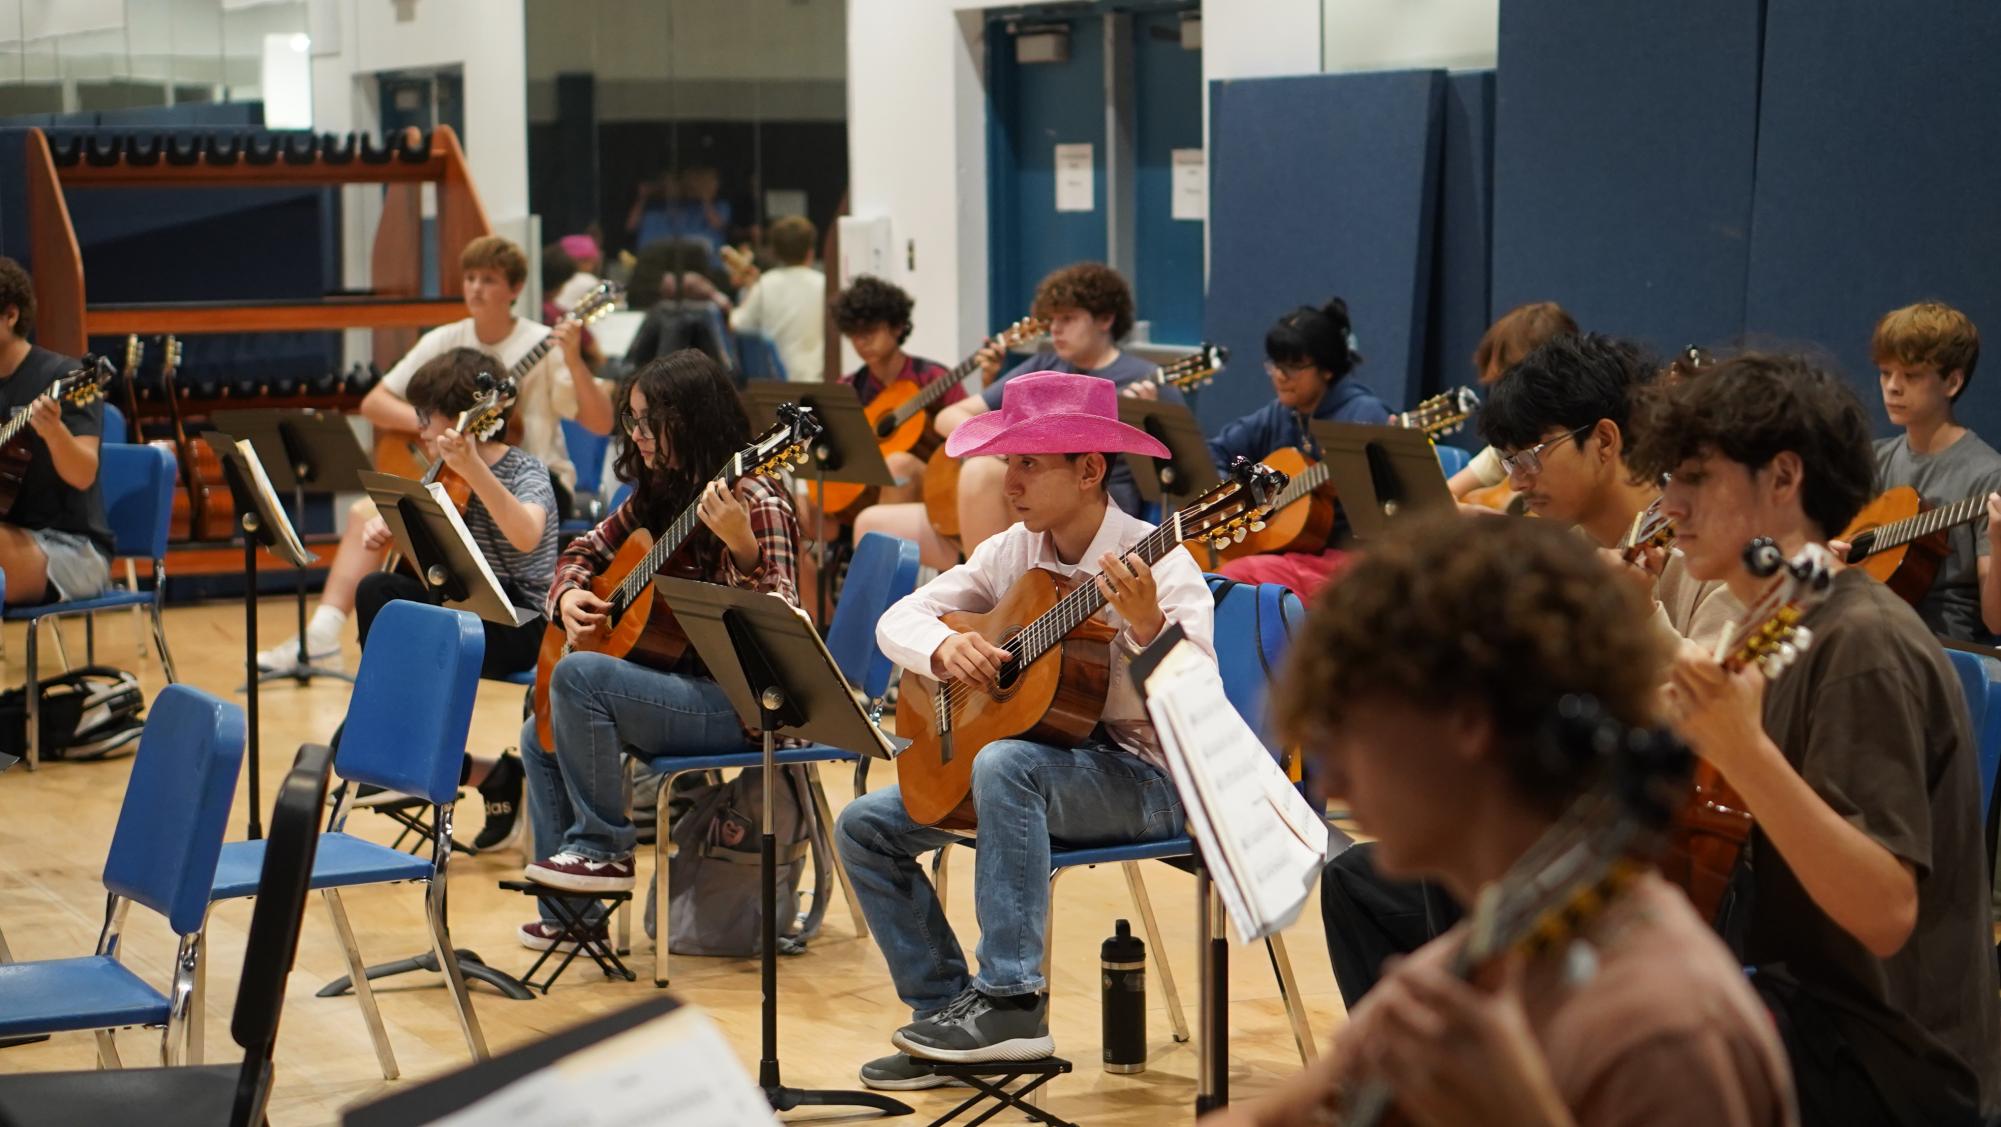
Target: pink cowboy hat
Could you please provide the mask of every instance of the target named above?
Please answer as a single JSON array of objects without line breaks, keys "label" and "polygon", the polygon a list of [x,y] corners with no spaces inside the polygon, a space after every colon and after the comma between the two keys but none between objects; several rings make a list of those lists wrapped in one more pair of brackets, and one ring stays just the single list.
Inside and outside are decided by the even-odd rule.
[{"label": "pink cowboy hat", "polygon": [[1118,388],[1111,380],[1094,376],[1045,371],[1021,374],[1004,383],[1001,411],[979,414],[964,422],[946,439],[946,454],[955,457],[1021,454],[1131,453],[1166,459],[1170,450],[1143,431],[1118,421]]},{"label": "pink cowboy hat", "polygon": [[601,251],[595,239],[587,234],[574,234],[562,237],[559,241],[560,247],[575,260],[582,261],[601,258]]}]

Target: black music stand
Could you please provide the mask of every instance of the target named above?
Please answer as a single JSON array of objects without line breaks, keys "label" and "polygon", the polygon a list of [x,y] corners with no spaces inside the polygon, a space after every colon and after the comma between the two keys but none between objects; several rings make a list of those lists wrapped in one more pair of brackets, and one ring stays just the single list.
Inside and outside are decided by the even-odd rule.
[{"label": "black music stand", "polygon": [[1310,423],[1310,434],[1320,451],[1355,536],[1365,539],[1382,536],[1391,521],[1413,513],[1450,510],[1455,505],[1433,445],[1422,431],[1394,426],[1354,424],[1320,420]]},{"label": "black music stand", "polygon": [[[867,716],[811,623],[795,607],[770,594],[660,576],[654,580],[658,599],[663,599],[747,726],[761,730],[765,784],[760,821],[762,1045],[758,1082],[774,1110],[784,1111],[803,1106],[846,1106],[870,1108],[889,1115],[912,1115],[912,1109],[897,1100],[871,1092],[794,1089],[782,1085],[777,1050],[777,938],[776,859],[772,799],[775,789],[775,739],[782,733],[885,759],[892,757],[891,745]],[[658,941],[667,942],[664,927]]]},{"label": "black music stand", "polygon": [[1162,503],[1164,512],[1169,512],[1220,483],[1222,479],[1201,429],[1189,407],[1178,403],[1122,397],[1118,398],[1120,420],[1145,432],[1166,445],[1171,456],[1161,459],[1129,453],[1124,456],[1143,501]]},{"label": "black music stand", "polygon": [[[747,411],[754,433],[778,422],[777,407],[791,401],[810,408],[823,426],[810,445],[808,455],[814,481],[823,491],[826,481],[877,486],[893,486],[897,482],[881,454],[874,424],[867,418],[853,385],[842,383],[796,383],[772,380],[754,380],[747,383],[744,393]],[[816,599],[819,623],[829,621],[830,570],[827,546],[816,538],[819,560]]]},{"label": "black music stand", "polygon": [[[332,494],[359,491],[358,474],[372,467],[344,414],[307,409],[218,410],[211,416],[216,428],[252,443],[275,491],[292,493],[294,515],[302,521],[307,493]],[[308,684],[315,675],[353,682],[352,676],[310,663],[307,647],[307,578],[304,566],[296,568],[296,597],[298,640],[297,660],[293,671],[257,674],[259,682],[289,677],[300,685]]]},{"label": "black music stand", "polygon": [[257,668],[257,551],[261,546],[302,574],[318,558],[304,547],[281,504],[254,445],[246,449],[226,432],[210,429],[201,435],[220,461],[236,512],[235,523],[242,534],[244,555],[243,595],[245,627],[246,713],[248,776],[248,839],[262,838],[259,753],[260,745],[259,686],[262,681]]},{"label": "black music stand", "polygon": [[[513,606],[460,521],[456,508],[441,505],[427,486],[409,479],[365,470],[357,476],[379,509],[400,551],[425,586],[449,609],[463,610],[501,626],[517,626],[541,616]],[[485,963],[475,951],[455,947],[454,954],[464,978],[485,982],[511,999],[530,1000],[534,996],[518,979]],[[367,967],[365,973],[369,982],[404,973],[441,970],[434,952]],[[349,976],[341,976],[318,990],[317,997],[339,996],[353,987]]]}]

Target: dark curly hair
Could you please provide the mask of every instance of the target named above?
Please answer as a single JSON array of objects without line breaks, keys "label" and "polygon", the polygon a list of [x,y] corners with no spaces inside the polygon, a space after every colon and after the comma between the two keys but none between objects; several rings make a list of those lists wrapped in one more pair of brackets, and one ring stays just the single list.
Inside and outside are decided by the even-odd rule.
[{"label": "dark curly hair", "polygon": [[1344,377],[1364,360],[1355,348],[1352,322],[1344,299],[1335,296],[1319,309],[1302,306],[1280,318],[1267,332],[1265,342],[1266,357],[1275,364],[1293,366],[1309,363],[1329,373],[1335,382]]},{"label": "dark curly hair", "polygon": [[[1531,351],[1491,386],[1481,415],[1480,433],[1487,443],[1498,448],[1517,450],[1537,444],[1547,430],[1557,426],[1567,430],[1590,427],[1602,419],[1610,419],[1624,435],[1630,431],[1630,408],[1636,392],[1656,374],[1657,364],[1631,343],[1601,334],[1560,334]],[[1580,446],[1589,433],[1580,433],[1571,439]]]},{"label": "dark curly hair", "polygon": [[26,270],[14,259],[0,256],[0,313],[10,306],[17,310],[17,319],[12,329],[15,336],[25,339],[31,336],[34,329],[37,309],[33,282]]},{"label": "dark curly hair", "polygon": [[1294,643],[1275,694],[1275,714],[1285,735],[1311,751],[1362,702],[1383,700],[1430,709],[1471,705],[1490,717],[1505,767],[1522,797],[1554,813],[1595,781],[1589,764],[1550,757],[1535,736],[1566,695],[1588,694],[1616,719],[1631,725],[1650,724],[1671,651],[1658,632],[1645,628],[1649,610],[1633,586],[1616,580],[1584,539],[1554,521],[1473,519],[1447,514],[1403,521],[1322,593]]},{"label": "dark curly hair", "polygon": [[1800,504],[1806,516],[1828,537],[1842,532],[1875,491],[1875,465],[1867,416],[1854,393],[1837,375],[1800,355],[1775,352],[1746,352],[1697,370],[1678,380],[1655,381],[1641,395],[1634,414],[1634,438],[1626,460],[1635,473],[1650,477],[1671,472],[1682,462],[1714,452],[1757,472],[1783,451],[1793,451],[1805,465]]},{"label": "dark curly hair", "polygon": [[1134,302],[1130,286],[1115,269],[1098,262],[1079,262],[1054,270],[1040,282],[1035,293],[1031,312],[1033,316],[1046,319],[1064,310],[1080,309],[1094,318],[1108,316],[1112,317],[1111,336],[1114,341],[1123,340],[1134,325]]},{"label": "dark curly hair", "polygon": [[872,275],[861,275],[839,293],[833,307],[833,316],[838,333],[849,334],[864,331],[877,324],[896,330],[899,345],[906,342],[912,331],[911,315],[915,302],[908,293],[898,286]]},{"label": "dark curly hair", "polygon": [[635,485],[630,501],[644,526],[659,532],[695,500],[698,490],[721,469],[728,458],[751,442],[749,422],[737,389],[718,363],[701,350],[684,349],[654,360],[623,377],[612,402],[624,420],[635,386],[645,397],[657,450],[672,452],[677,467],[646,467],[635,442],[621,440],[614,468],[619,479]]}]

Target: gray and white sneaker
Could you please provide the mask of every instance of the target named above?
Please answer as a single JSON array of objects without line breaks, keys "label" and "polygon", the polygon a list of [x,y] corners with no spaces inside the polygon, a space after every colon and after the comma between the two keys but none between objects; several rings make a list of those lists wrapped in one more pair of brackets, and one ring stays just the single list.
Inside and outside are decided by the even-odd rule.
[{"label": "gray and white sneaker", "polygon": [[916,1059],[906,1053],[899,1052],[865,1063],[860,1070],[860,1081],[868,1088],[877,1090],[904,1091],[928,1089],[943,1086],[967,1086],[965,1080],[940,1074],[933,1070],[930,1062]]},{"label": "gray and white sneaker", "polygon": [[971,988],[932,1017],[906,1025],[893,1034],[891,1043],[914,1057],[950,1063],[1039,1060],[1053,1055],[1053,1040],[1048,1031],[1046,996],[1036,995],[1033,1006],[1023,1007],[1012,1004],[1016,999],[993,999]]}]

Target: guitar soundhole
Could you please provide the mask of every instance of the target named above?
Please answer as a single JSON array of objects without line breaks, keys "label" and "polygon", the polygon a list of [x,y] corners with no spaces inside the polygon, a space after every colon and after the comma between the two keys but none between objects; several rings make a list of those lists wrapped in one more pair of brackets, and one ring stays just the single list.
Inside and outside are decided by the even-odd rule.
[{"label": "guitar soundhole", "polygon": [[875,427],[878,438],[886,439],[892,436],[898,427],[892,414],[886,414],[878,419]]},{"label": "guitar soundhole", "polygon": [[[1004,699],[1011,694],[1019,683],[1023,670],[1023,663],[1019,659],[1004,665],[997,679],[996,688],[992,695],[997,699]],[[1004,635],[999,644],[1004,646],[1021,633],[1021,628],[1013,627]]]}]

